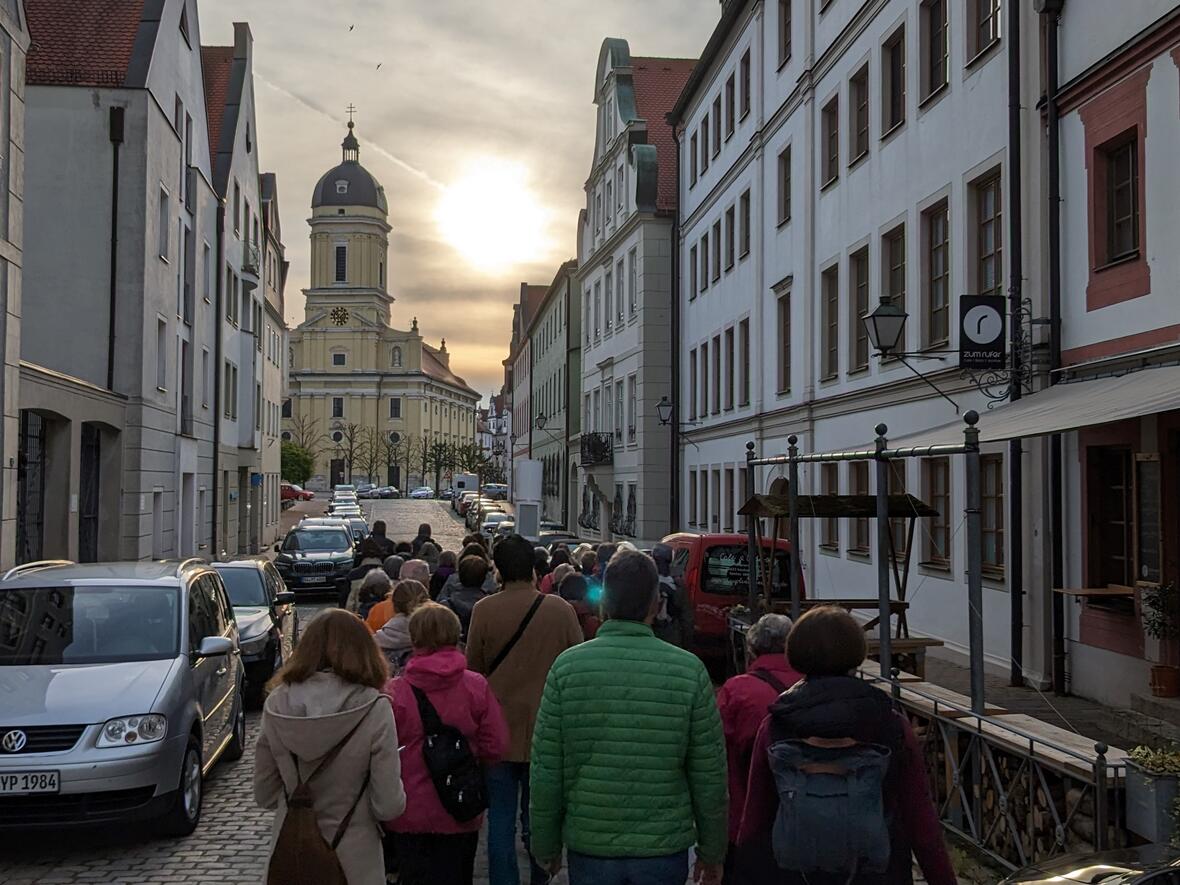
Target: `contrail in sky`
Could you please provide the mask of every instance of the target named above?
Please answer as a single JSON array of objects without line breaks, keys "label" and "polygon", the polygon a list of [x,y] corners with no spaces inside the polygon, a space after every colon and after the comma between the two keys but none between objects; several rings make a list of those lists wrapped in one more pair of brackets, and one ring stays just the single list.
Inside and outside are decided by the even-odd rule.
[{"label": "contrail in sky", "polygon": [[[392,163],[420,180],[441,191],[446,189],[445,185],[435,179],[428,173],[403,160],[373,141],[368,141],[367,146]],[[313,101],[273,82],[260,74],[255,70],[255,79],[271,89],[297,102],[316,113],[328,119],[338,123],[337,118],[324,108]]]}]

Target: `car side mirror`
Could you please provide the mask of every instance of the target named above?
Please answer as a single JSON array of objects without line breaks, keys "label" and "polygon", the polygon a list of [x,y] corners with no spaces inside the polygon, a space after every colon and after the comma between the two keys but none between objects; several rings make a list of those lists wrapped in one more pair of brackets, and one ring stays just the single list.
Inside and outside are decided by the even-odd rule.
[{"label": "car side mirror", "polygon": [[234,649],[234,643],[230,638],[218,636],[209,636],[202,639],[196,655],[199,658],[206,658],[222,656],[230,654]]},{"label": "car side mirror", "polygon": [[296,599],[296,594],[292,591],[286,590],[288,591],[281,591],[276,594],[275,601],[276,605],[287,605],[295,603]]},{"label": "car side mirror", "polygon": [[276,553],[281,552],[281,541],[280,543],[276,543],[273,548]]}]

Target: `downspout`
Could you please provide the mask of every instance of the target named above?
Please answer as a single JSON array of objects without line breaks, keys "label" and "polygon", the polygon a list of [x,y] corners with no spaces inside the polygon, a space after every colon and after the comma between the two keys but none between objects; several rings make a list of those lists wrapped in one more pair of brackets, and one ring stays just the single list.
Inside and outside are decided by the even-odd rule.
[{"label": "downspout", "polygon": [[214,328],[214,392],[212,481],[212,547],[209,555],[215,559],[220,552],[219,525],[220,456],[222,397],[223,376],[222,336],[221,331],[224,277],[222,272],[224,260],[225,205],[222,200],[218,197],[216,217],[216,238]]},{"label": "downspout", "polygon": [[[1009,326],[1011,357],[1011,372],[1009,382],[1009,400],[1014,403],[1022,397],[1023,371],[1022,333],[1024,328],[1022,304],[1023,261],[1022,248],[1022,168],[1020,11],[1018,7],[1008,18],[1009,168],[1009,237],[1010,245]],[[1024,684],[1023,665],[1024,613],[1023,474],[1021,439],[1010,439],[1008,449],[1009,523],[1010,593],[1010,686],[1020,686]]]},{"label": "downspout", "polygon": [[571,478],[571,456],[569,444],[570,437],[571,415],[569,358],[572,320],[570,310],[572,299],[572,289],[569,276],[567,274],[564,312],[565,316],[564,333],[564,344],[563,401],[565,409],[564,432],[562,483],[562,524],[567,531],[571,530],[569,519],[569,502]]},{"label": "downspout", "polygon": [[669,533],[680,531],[680,423],[679,419],[681,315],[680,306],[680,267],[681,249],[680,245],[682,200],[681,134],[679,125],[673,125],[671,129],[676,146],[675,155],[675,168],[677,199],[672,221],[671,265],[671,323],[672,349],[670,399],[673,403],[671,426],[671,477],[669,503]]},{"label": "downspout", "polygon": [[106,387],[114,392],[117,301],[118,248],[120,149],[125,137],[125,108],[113,105],[109,110],[109,137],[113,147],[112,170],[111,224],[110,237],[108,331]]},{"label": "downspout", "polygon": [[[1048,178],[1049,323],[1050,383],[1056,383],[1057,375],[1054,371],[1061,366],[1061,244],[1060,221],[1061,186],[1060,175],[1060,128],[1057,92],[1059,88],[1058,53],[1058,36],[1059,18],[1064,8],[1064,0],[1046,0],[1044,11],[1046,18],[1046,62]],[[1063,459],[1061,434],[1053,434],[1050,439],[1049,466],[1049,485],[1052,588],[1064,587],[1063,489]],[[1053,592],[1051,605],[1052,669],[1054,691],[1059,694],[1067,693],[1065,666],[1065,606],[1063,594]]]}]

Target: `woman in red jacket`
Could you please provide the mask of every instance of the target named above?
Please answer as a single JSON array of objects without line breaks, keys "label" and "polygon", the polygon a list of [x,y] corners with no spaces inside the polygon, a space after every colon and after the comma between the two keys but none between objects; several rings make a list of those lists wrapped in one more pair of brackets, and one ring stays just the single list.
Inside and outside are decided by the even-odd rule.
[{"label": "woman in red jacket", "polygon": [[[781,885],[912,885],[912,858],[916,858],[929,885],[954,885],[957,881],[948,855],[917,742],[907,719],[895,709],[887,693],[851,674],[865,658],[866,644],[862,625],[843,609],[828,605],[809,610],[795,624],[787,638],[787,659],[804,678],[773,704],[755,739],[737,843],[741,851],[768,854],[772,845],[778,854],[823,856],[842,843],[849,832],[864,824],[863,807],[849,809],[842,832],[815,831],[802,816],[788,813],[783,822],[793,827],[791,844],[772,844],[781,803],[770,756],[780,761],[800,750],[815,753],[814,760],[793,770],[797,773],[811,767],[825,775],[853,764],[852,752],[875,753],[884,770],[880,793],[885,832],[884,857],[853,859],[851,871],[827,872],[804,871],[770,862],[780,867],[773,879]],[[795,811],[814,798],[809,792],[792,792]]]},{"label": "woman in red jacket", "polygon": [[448,607],[428,602],[415,610],[408,621],[413,653],[400,677],[387,683],[384,692],[391,697],[398,736],[401,741],[401,774],[407,798],[406,812],[384,825],[393,835],[402,885],[471,885],[483,815],[461,824],[444,809],[423,757],[424,730],[413,688],[424,693],[443,723],[462,731],[472,752],[484,765],[497,761],[508,746],[508,728],[498,703],[483,676],[466,668],[466,656],[457,649],[460,638],[460,620]]}]

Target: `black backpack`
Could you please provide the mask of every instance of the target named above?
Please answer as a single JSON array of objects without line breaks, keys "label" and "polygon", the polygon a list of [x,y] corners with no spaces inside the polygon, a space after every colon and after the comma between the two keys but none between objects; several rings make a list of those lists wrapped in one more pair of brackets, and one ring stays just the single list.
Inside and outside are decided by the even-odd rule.
[{"label": "black backpack", "polygon": [[442,722],[436,710],[422,690],[412,687],[417,702],[424,733],[423,756],[443,809],[460,824],[472,821],[485,811],[488,805],[483,768],[471,750],[468,740],[459,729]]}]

